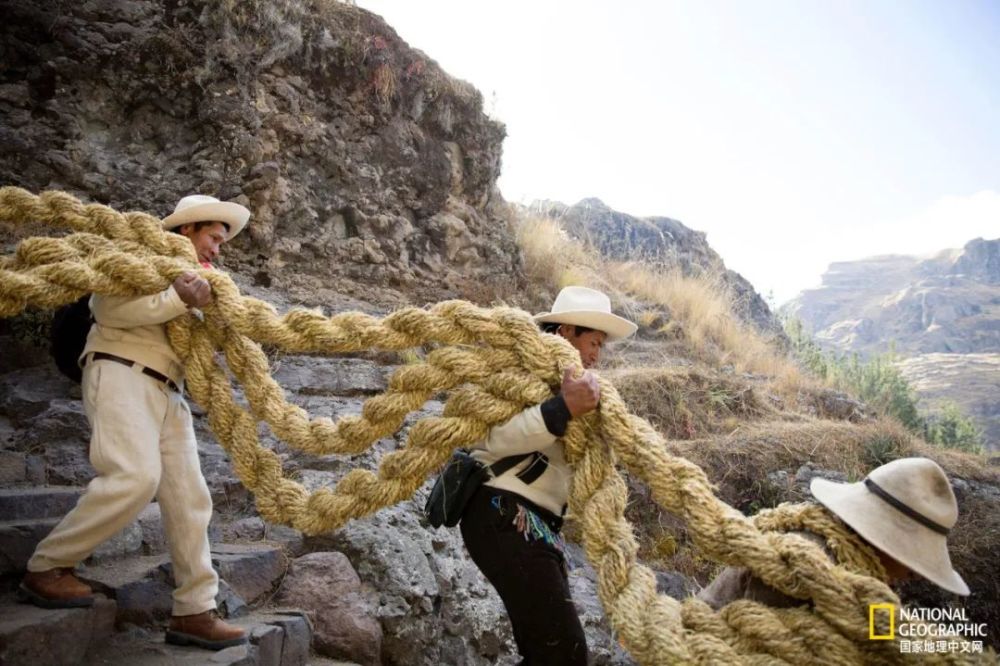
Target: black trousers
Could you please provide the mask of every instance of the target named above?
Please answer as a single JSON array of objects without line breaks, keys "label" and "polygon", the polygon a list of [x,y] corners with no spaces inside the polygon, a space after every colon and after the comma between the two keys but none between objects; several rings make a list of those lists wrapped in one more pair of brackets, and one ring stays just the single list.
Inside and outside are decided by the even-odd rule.
[{"label": "black trousers", "polygon": [[460,524],[460,528],[466,547],[475,563],[495,588],[503,601],[511,622],[515,639],[525,666],[587,666],[587,651],[585,635],[570,594],[564,558],[559,549],[541,539],[526,539],[515,523],[519,505],[533,511],[557,532],[562,520],[516,494],[482,485],[467,505]]}]

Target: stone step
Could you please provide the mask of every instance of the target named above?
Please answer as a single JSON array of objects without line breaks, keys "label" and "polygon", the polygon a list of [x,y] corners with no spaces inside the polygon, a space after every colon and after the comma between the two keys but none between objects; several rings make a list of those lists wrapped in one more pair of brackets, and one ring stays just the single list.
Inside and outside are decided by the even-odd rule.
[{"label": "stone step", "polygon": [[149,629],[134,627],[115,635],[87,653],[87,665],[106,666],[125,664],[132,666],[301,666],[314,663],[310,656],[311,628],[305,615],[297,611],[279,611],[255,612],[232,622],[247,629],[250,644],[213,652],[190,646],[181,647],[165,643],[163,628]]},{"label": "stone step", "polygon": [[152,626],[169,618],[172,606],[173,579],[168,555],[163,554],[151,556],[135,556],[114,562],[106,562],[78,567],[77,576],[96,590],[117,601],[117,623],[121,625],[127,623],[142,626]]},{"label": "stone step", "polygon": [[[0,522],[0,576],[23,572],[38,543],[52,530],[63,516],[16,520],[8,520]],[[98,548],[87,561],[92,562],[107,561],[129,556],[139,551],[142,546],[142,530],[137,522],[133,522]]]},{"label": "stone step", "polygon": [[254,603],[273,590],[275,586],[284,575],[288,566],[288,560],[281,548],[274,546],[259,544],[213,544],[212,549],[213,562],[221,578],[227,582],[233,591],[249,603]]},{"label": "stone step", "polygon": [[52,529],[59,522],[60,518],[48,518],[39,520],[25,521],[6,521],[0,522],[0,576],[18,573],[22,573],[36,546]]},{"label": "stone step", "polygon": [[[151,626],[168,618],[172,607],[172,594],[175,584],[168,554],[150,556],[136,556],[116,561],[103,562],[82,567],[78,571],[79,577],[102,593],[118,601],[118,624],[129,623],[141,626]],[[212,548],[212,561],[221,578],[219,593],[215,601],[228,617],[239,617],[248,611],[247,604],[258,600],[270,593],[286,571],[287,561],[281,549],[273,546],[254,544],[215,544]]]},{"label": "stone step", "polygon": [[[45,462],[41,456],[13,450],[0,449],[0,487],[8,488],[23,484],[40,485],[45,485]],[[13,438],[13,430],[6,430],[0,421],[0,443],[4,443]],[[0,513],[1,518],[4,513]]]},{"label": "stone step", "polygon": [[40,487],[10,488],[0,489],[0,519],[7,521],[18,521],[49,518],[61,518],[74,507],[84,488],[75,487],[42,486]]},{"label": "stone step", "polygon": [[116,613],[114,601],[101,596],[96,597],[93,607],[77,609],[43,609],[27,604],[18,603],[12,595],[4,595],[0,600],[0,664],[21,665],[59,664],[67,666],[90,663],[86,657],[88,650],[95,649],[104,644],[113,633]]}]

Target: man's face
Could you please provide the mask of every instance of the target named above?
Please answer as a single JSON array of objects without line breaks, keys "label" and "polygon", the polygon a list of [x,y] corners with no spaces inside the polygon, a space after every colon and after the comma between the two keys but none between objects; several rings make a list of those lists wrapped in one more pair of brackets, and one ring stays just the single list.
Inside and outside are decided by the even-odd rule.
[{"label": "man's face", "polygon": [[225,226],[221,221],[202,224],[195,223],[183,225],[179,228],[180,233],[190,239],[198,256],[199,262],[211,264],[219,254],[221,245],[227,241],[227,231]]},{"label": "man's face", "polygon": [[885,569],[890,582],[895,582],[909,580],[916,578],[914,572],[905,565],[891,557],[886,553],[876,548],[876,550]]},{"label": "man's face", "polygon": [[560,335],[568,340],[580,353],[584,368],[588,369],[596,366],[600,359],[601,353],[607,336],[605,332],[593,330],[577,335],[575,326],[567,325],[561,325],[557,331]]}]

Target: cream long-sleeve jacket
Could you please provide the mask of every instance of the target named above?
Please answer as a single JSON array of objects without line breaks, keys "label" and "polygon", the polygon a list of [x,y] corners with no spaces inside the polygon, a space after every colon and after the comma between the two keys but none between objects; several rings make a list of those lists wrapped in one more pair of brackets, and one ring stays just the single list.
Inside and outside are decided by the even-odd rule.
[{"label": "cream long-sleeve jacket", "polygon": [[93,295],[90,300],[90,307],[95,319],[87,338],[84,356],[92,352],[103,352],[122,357],[164,374],[179,383],[183,378],[183,366],[168,342],[165,324],[189,310],[172,286],[157,294],[138,297],[114,297]]},{"label": "cream long-sleeve jacket", "polygon": [[526,484],[515,475],[537,462],[530,457],[502,475],[485,481],[484,485],[514,492],[558,516],[562,515],[568,498],[572,472],[565,458],[563,446],[557,438],[564,433],[570,414],[560,396],[542,404],[530,407],[519,413],[503,424],[492,427],[486,438],[472,449],[471,455],[488,466],[502,458],[538,451],[547,457],[548,464],[544,472],[530,484]]}]

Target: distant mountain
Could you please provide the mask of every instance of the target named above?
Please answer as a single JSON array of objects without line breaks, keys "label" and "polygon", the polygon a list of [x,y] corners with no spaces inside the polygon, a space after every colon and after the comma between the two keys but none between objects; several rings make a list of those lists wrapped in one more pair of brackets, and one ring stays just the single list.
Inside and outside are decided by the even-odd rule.
[{"label": "distant mountain", "polygon": [[805,322],[821,344],[844,351],[873,352],[885,351],[890,340],[900,354],[1000,352],[1000,240],[975,239],[960,250],[946,250],[930,258],[891,255],[831,264],[823,276],[821,288],[804,291],[784,308]]},{"label": "distant mountain", "polygon": [[784,334],[779,323],[767,304],[750,282],[737,272],[727,269],[721,257],[709,246],[704,232],[693,230],[676,220],[665,217],[637,217],[614,210],[597,198],[588,198],[570,206],[554,201],[535,201],[530,208],[533,212],[559,219],[568,234],[593,248],[602,256],[613,261],[639,261],[666,269],[678,268],[686,275],[698,275],[717,276],[732,293],[736,314],[762,332],[784,340]]},{"label": "distant mountain", "polygon": [[801,319],[820,345],[828,348],[865,354],[883,353],[893,349],[907,360],[899,365],[929,408],[952,399],[983,427],[989,447],[1000,448],[1000,240],[971,240],[962,249],[946,250],[928,258],[888,255],[831,264],[822,279],[822,287],[802,292],[782,310]]}]

